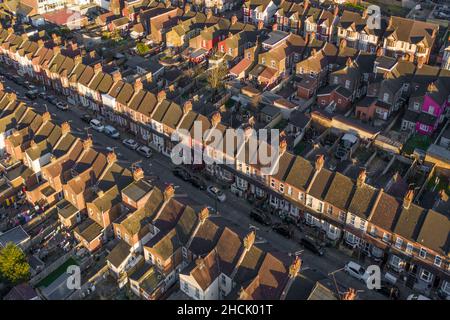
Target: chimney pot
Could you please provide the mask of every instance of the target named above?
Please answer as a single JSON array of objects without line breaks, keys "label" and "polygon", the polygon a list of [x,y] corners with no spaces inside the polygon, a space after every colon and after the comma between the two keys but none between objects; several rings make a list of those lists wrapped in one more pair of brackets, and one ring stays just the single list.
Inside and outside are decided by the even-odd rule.
[{"label": "chimney pot", "polygon": [[316,156],[315,167],[316,171],[320,171],[323,167],[325,160],[325,159],[323,154]]},{"label": "chimney pot", "polygon": [[135,181],[138,181],[144,178],[144,172],[142,168],[138,167],[133,171],[133,177]]}]

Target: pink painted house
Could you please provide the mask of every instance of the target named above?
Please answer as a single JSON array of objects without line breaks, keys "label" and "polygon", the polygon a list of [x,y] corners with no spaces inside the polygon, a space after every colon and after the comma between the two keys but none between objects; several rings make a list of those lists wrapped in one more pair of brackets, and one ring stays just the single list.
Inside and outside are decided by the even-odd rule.
[{"label": "pink painted house", "polygon": [[421,134],[426,135],[432,135],[438,126],[443,121],[446,111],[450,106],[450,88],[443,80],[439,79],[428,86],[421,109],[421,113],[418,118],[416,124],[416,131]]}]

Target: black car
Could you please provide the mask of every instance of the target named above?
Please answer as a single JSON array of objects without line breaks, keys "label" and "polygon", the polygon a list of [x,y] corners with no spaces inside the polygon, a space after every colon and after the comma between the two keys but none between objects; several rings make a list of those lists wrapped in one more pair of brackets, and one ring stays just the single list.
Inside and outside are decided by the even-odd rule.
[{"label": "black car", "polygon": [[36,93],[32,91],[28,91],[25,95],[26,95],[26,97],[32,100],[35,100],[37,97],[37,93]]},{"label": "black car", "polygon": [[272,222],[270,217],[262,211],[255,209],[256,210],[252,210],[250,214],[250,218],[262,224],[267,226],[271,225]]},{"label": "black car", "polygon": [[175,167],[172,171],[174,175],[184,180],[185,181],[189,181],[189,180],[191,177],[190,173],[188,171],[181,167]]},{"label": "black car", "polygon": [[293,234],[293,233],[289,226],[285,224],[277,223],[279,224],[275,224],[272,228],[273,230],[284,237],[289,238],[291,238]]},{"label": "black car", "polygon": [[81,116],[81,120],[87,123],[89,123],[92,119],[92,117],[88,114],[84,114]]},{"label": "black car", "polygon": [[313,253],[319,255],[319,256],[323,256],[324,255],[324,251],[322,247],[316,244],[312,241],[306,238],[302,238],[300,241],[300,244],[306,249],[307,249]]},{"label": "black car", "polygon": [[206,184],[204,180],[201,177],[194,175],[189,178],[189,182],[193,185],[201,190],[206,190],[207,185]]},{"label": "black car", "polygon": [[376,289],[376,291],[384,295],[385,296],[390,298],[394,300],[398,300],[400,296],[400,291],[398,287],[387,282],[383,281],[381,283],[380,289]]}]

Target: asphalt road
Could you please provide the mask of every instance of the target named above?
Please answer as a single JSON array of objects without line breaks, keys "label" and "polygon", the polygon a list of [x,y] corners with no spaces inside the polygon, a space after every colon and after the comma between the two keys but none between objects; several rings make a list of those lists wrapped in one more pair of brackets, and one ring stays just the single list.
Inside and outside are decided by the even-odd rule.
[{"label": "asphalt road", "polygon": [[[204,191],[200,190],[172,174],[171,170],[173,166],[169,158],[155,152],[150,159],[143,158],[135,152],[124,147],[120,140],[131,136],[121,132],[121,138],[117,140],[110,138],[104,134],[88,128],[88,124],[82,121],[80,117],[87,111],[81,106],[71,106],[68,111],[61,111],[48,102],[39,98],[27,103],[40,113],[46,111],[45,104],[52,115],[52,119],[55,123],[60,124],[65,121],[70,122],[73,134],[80,138],[87,138],[87,129],[92,136],[95,146],[106,151],[107,147],[114,148],[120,164],[129,167],[134,163],[140,161],[140,165],[144,170],[148,178],[153,179],[160,177],[159,181],[174,185],[176,190],[176,196],[181,201],[194,207],[209,206],[215,208],[216,201]],[[262,226],[250,219],[249,214],[252,206],[244,200],[235,196],[229,192],[225,191],[228,200],[222,203],[217,203],[219,214],[230,222],[237,228],[243,228],[250,231],[253,225],[258,228],[256,233],[261,242],[268,242],[275,250],[294,254],[300,251],[300,255],[303,261],[302,270],[308,269],[317,273],[318,278],[327,278],[328,274],[342,268],[351,258],[335,248],[327,248],[324,257],[319,257],[303,249],[297,242],[289,240],[274,232],[268,227]],[[335,275],[337,282],[345,287],[350,287],[358,289],[358,299],[387,299],[382,295],[366,288],[365,284],[349,276],[342,271],[337,271]],[[18,96],[25,96],[26,89],[5,78],[4,89],[16,92]],[[63,97],[58,97],[63,101]]]}]

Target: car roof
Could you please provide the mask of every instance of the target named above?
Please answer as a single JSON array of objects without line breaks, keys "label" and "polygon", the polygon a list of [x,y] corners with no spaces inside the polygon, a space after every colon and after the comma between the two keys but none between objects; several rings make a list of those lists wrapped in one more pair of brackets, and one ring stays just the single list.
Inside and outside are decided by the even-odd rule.
[{"label": "car roof", "polygon": [[116,130],[113,126],[109,125],[105,125],[105,129],[111,129]]},{"label": "car roof", "polygon": [[353,267],[361,268],[360,267],[362,266],[357,263],[352,261],[351,260],[348,264],[348,266]]}]

